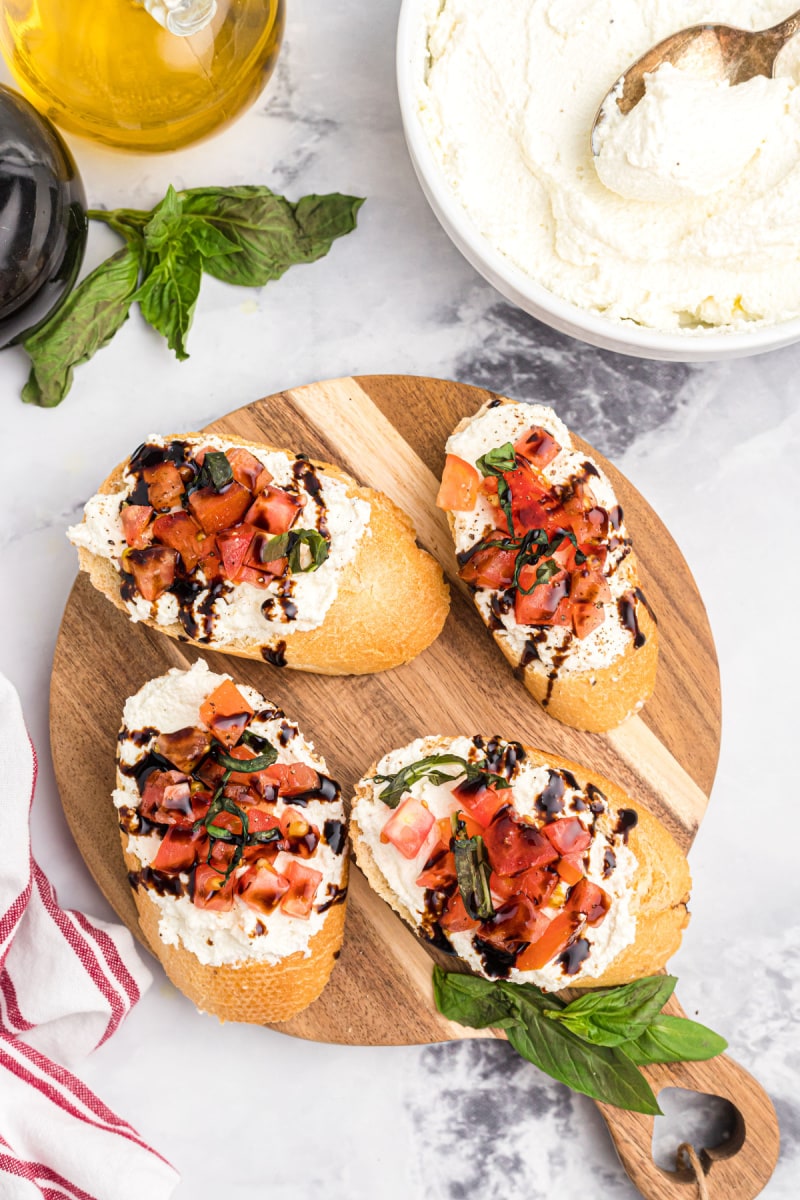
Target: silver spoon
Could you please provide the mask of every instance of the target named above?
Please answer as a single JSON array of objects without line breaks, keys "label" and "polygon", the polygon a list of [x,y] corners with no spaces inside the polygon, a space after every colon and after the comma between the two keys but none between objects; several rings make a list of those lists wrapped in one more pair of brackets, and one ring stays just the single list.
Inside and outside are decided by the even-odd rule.
[{"label": "silver spoon", "polygon": [[650,49],[621,75],[603,99],[592,126],[591,134],[592,154],[598,154],[595,135],[598,126],[605,117],[604,109],[613,97],[621,113],[626,116],[645,95],[645,74],[655,72],[662,63],[668,62],[675,66],[691,64],[707,78],[737,84],[759,75],[772,76],[776,58],[783,47],[800,29],[800,10],[774,27],[761,31],[748,31],[721,24],[701,24],[679,31]]}]

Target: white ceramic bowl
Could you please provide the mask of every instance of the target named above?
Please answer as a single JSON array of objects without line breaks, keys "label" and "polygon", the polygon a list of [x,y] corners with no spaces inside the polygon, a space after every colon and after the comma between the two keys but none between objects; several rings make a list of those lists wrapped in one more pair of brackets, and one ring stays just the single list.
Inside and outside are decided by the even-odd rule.
[{"label": "white ceramic bowl", "polygon": [[601,348],[643,358],[678,361],[708,361],[748,356],[783,347],[800,340],[800,318],[736,332],[707,332],[701,335],[666,333],[640,326],[615,322],[563,300],[519,270],[509,259],[494,248],[476,228],[442,176],[417,115],[416,94],[425,59],[425,11],[431,0],[402,0],[397,39],[397,78],[402,121],[411,160],[426,198],[445,231],[470,264],[501,293],[525,311],[559,331]]}]

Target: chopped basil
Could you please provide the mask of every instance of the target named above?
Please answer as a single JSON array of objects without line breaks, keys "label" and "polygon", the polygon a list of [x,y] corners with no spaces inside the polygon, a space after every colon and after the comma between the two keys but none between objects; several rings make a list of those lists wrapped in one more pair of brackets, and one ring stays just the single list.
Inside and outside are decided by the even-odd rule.
[{"label": "chopped basil", "polygon": [[476,465],[484,476],[493,475],[514,470],[516,466],[516,457],[513,445],[509,442],[499,447],[494,448],[478,459]]},{"label": "chopped basil", "polygon": [[[471,763],[459,756],[448,754],[439,754],[430,756],[408,765],[393,775],[377,775],[372,778],[374,782],[388,784],[377,796],[389,807],[396,808],[403,796],[417,782],[427,776],[436,787],[448,782],[454,782],[464,774],[470,783],[480,778],[484,780],[487,786],[493,786],[497,788],[510,788],[510,782],[502,776],[489,772],[485,763]],[[454,775],[441,770],[441,766],[454,766],[458,768]]]},{"label": "chopped basil", "polygon": [[275,763],[277,759],[277,750],[267,742],[267,749],[253,759],[243,760],[238,759],[227,753],[219,746],[214,746],[214,754],[216,759],[221,765],[229,770],[248,774],[262,771]]},{"label": "chopped basil", "polygon": [[497,491],[499,503],[505,515],[509,533],[513,535],[513,518],[511,502],[511,492],[508,484],[504,477],[504,473],[512,471],[516,468],[516,458],[514,448],[510,442],[489,451],[477,460],[476,465],[484,477],[493,476],[497,479]]},{"label": "chopped basil", "polygon": [[225,454],[217,451],[207,451],[199,474],[196,483],[196,488],[211,487],[218,493],[226,486],[233,481],[233,474],[231,466]]},{"label": "chopped basil", "polygon": [[490,892],[489,880],[491,868],[486,855],[484,841],[480,835],[468,836],[465,822],[461,818],[461,813],[454,813],[451,819],[453,833],[452,846],[454,854],[457,880],[459,889],[467,913],[473,920],[487,920],[495,914]]},{"label": "chopped basil", "polygon": [[[296,574],[314,571],[326,561],[329,555],[328,541],[316,530],[304,529],[297,529],[274,536],[262,544],[260,551],[260,558],[262,563],[270,562],[287,556],[290,573]],[[303,566],[302,546],[307,548],[310,556],[309,561]]]}]

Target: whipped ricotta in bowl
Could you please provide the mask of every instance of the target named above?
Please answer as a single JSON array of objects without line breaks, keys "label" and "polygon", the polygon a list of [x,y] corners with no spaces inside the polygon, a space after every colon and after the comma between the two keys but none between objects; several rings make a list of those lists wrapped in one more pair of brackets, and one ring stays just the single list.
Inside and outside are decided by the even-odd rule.
[{"label": "whipped ricotta in bowl", "polygon": [[[722,19],[744,28],[763,29],[785,18],[793,7],[785,2],[731,0],[724,12],[703,0],[641,0],[510,0],[502,5],[488,5],[479,0],[431,0],[416,7],[424,26],[416,61],[416,113],[441,177],[483,240],[510,265],[563,301],[613,322],[700,339],[709,332],[747,330],[800,317],[800,75],[793,41],[780,56],[776,78],[750,88],[747,119],[730,114],[742,105],[737,95],[706,97],[723,128],[712,163],[704,153],[702,136],[689,127],[686,161],[676,167],[671,138],[644,137],[644,163],[629,163],[624,147],[616,162],[638,177],[638,196],[622,195],[602,182],[591,153],[590,130],[599,104],[615,79],[651,46],[685,26]],[[670,106],[686,108],[694,80]],[[637,139],[631,129],[625,135],[628,152]],[[656,179],[646,200],[640,189]]]}]

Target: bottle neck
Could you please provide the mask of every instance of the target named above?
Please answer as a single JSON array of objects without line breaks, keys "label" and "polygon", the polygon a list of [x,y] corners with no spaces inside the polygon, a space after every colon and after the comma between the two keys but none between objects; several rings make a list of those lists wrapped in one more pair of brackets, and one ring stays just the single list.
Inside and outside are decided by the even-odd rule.
[{"label": "bottle neck", "polygon": [[213,19],[217,10],[217,0],[140,0],[144,8],[156,21],[170,32],[178,36],[190,36],[204,29]]}]

